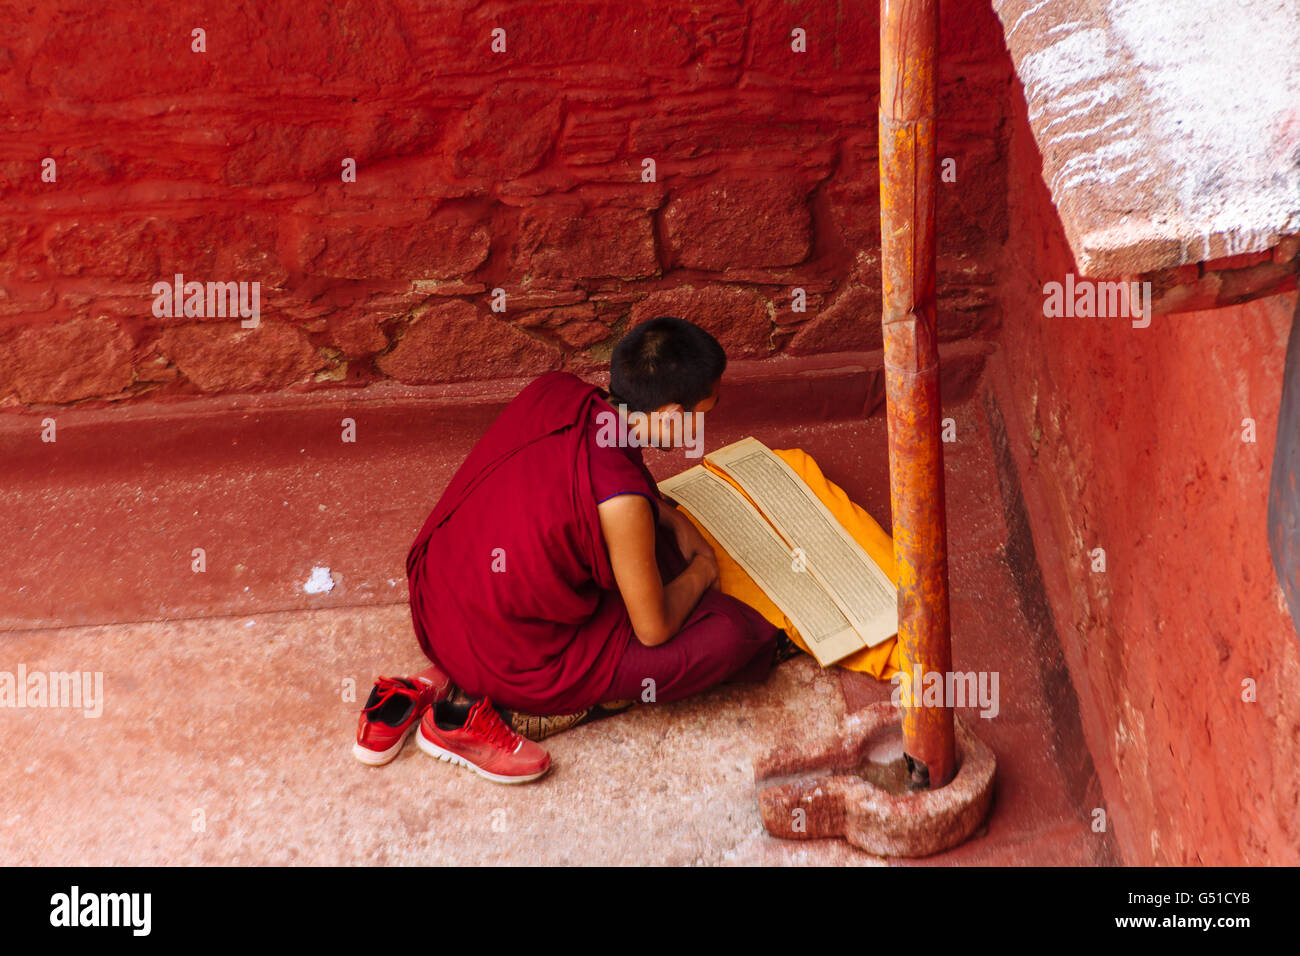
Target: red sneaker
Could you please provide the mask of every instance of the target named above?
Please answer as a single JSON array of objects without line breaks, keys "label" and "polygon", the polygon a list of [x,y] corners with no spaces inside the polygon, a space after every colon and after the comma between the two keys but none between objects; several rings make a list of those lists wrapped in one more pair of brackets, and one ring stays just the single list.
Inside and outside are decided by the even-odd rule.
[{"label": "red sneaker", "polygon": [[465,767],[494,782],[510,784],[527,782],[541,777],[551,766],[550,756],[543,747],[518,735],[503,722],[487,697],[466,705],[443,701],[429,708],[420,724],[417,743],[424,752],[441,760]]},{"label": "red sneaker", "polygon": [[380,766],[391,762],[399,753],[418,721],[429,707],[448,696],[452,688],[450,679],[437,667],[431,667],[412,677],[397,678],[379,677],[360,715],[353,755],[360,761],[370,766]]}]

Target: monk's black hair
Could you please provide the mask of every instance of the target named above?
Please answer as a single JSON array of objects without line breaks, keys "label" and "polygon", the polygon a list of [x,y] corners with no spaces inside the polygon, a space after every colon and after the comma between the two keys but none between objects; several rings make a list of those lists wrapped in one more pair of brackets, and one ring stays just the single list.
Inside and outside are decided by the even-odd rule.
[{"label": "monk's black hair", "polygon": [[615,345],[610,362],[610,391],[612,397],[634,411],[648,412],[675,402],[688,410],[707,398],[726,367],[726,355],[718,341],[708,332],[685,320],[670,316],[662,316],[635,326]]}]

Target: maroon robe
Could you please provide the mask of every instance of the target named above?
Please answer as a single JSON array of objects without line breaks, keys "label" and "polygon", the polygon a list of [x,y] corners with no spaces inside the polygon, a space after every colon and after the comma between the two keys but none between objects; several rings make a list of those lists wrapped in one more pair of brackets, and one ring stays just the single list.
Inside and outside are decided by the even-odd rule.
[{"label": "maroon robe", "polygon": [[[602,537],[589,466],[593,412],[605,406],[599,390],[568,373],[552,371],[527,386],[494,422],[453,478],[409,551],[407,567],[413,624],[422,650],[470,696],[490,695],[497,705],[538,713],[570,713],[604,700],[633,634]],[[655,494],[652,482],[643,493]]]}]

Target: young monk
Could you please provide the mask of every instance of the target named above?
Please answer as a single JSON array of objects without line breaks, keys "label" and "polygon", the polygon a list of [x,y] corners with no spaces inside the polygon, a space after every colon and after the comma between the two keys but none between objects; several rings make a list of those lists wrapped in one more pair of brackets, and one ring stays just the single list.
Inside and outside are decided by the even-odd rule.
[{"label": "young monk", "polygon": [[707,413],[717,402],[726,356],[713,336],[683,319],[663,317],[636,326],[617,344],[611,360],[609,393],[564,372],[547,373],[522,390],[479,441],[446,490],[413,544],[407,564],[414,630],[428,659],[474,701],[468,707],[443,700],[426,710],[417,741],[425,751],[504,783],[535,779],[550,767],[547,752],[503,723],[495,707],[536,717],[534,738],[546,735],[547,720],[588,719],[616,701],[674,701],[726,681],[763,679],[773,665],[785,635],[750,607],[713,589],[718,572],[714,553],[689,520],[659,494],[639,447],[680,445],[687,436],[683,415]]}]

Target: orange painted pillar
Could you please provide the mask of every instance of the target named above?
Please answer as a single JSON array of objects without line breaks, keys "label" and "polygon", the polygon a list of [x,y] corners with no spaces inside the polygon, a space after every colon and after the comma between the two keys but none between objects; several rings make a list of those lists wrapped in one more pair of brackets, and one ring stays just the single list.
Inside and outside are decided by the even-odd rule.
[{"label": "orange painted pillar", "polygon": [[[938,30],[938,0],[881,0],[881,69],[879,127],[884,342],[894,547],[898,573],[900,663],[908,678],[938,673],[944,680],[951,669],[946,526],[935,304],[935,212],[936,152],[935,137]],[[906,752],[914,764],[913,781],[927,780],[931,789],[949,783],[955,772],[953,712],[946,698],[941,706],[921,706],[922,686],[912,681],[912,702],[905,701],[903,725]]]}]

